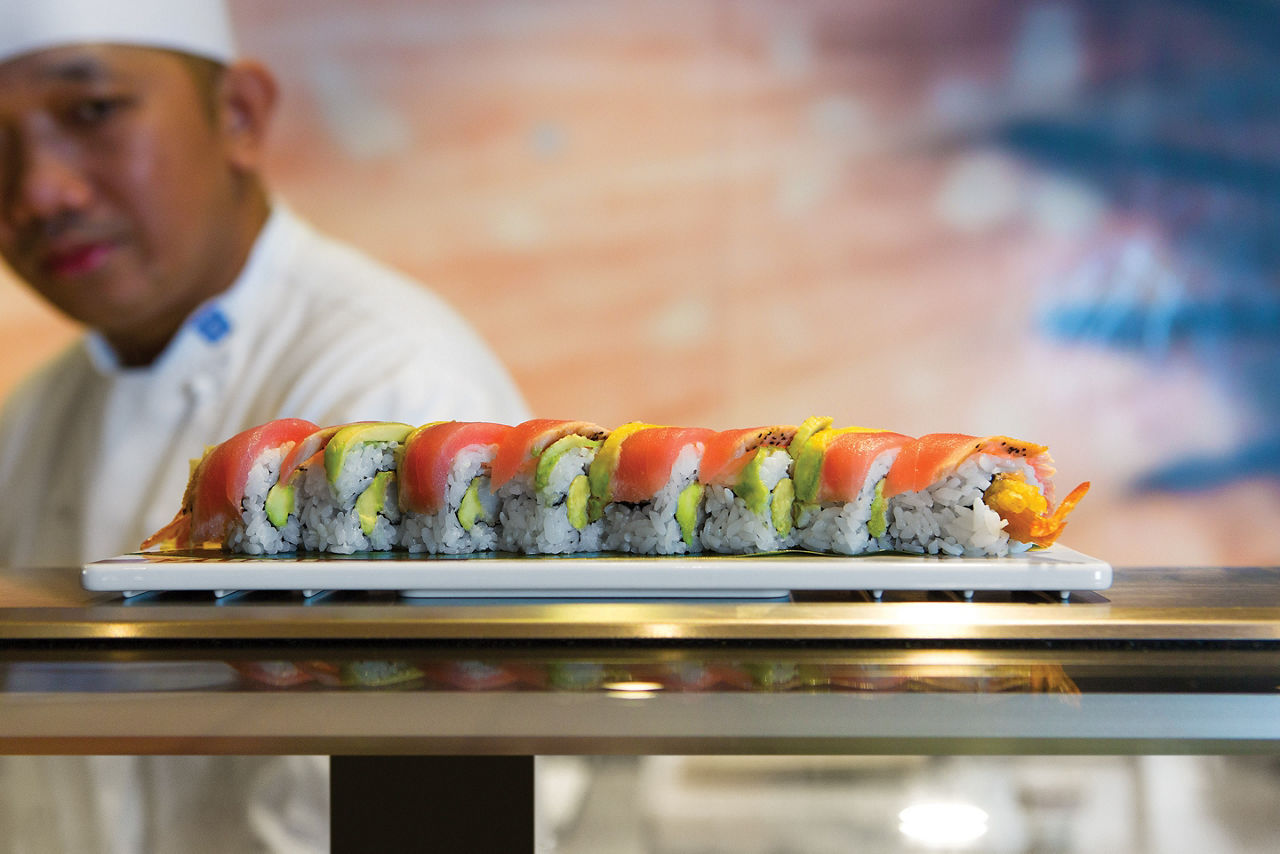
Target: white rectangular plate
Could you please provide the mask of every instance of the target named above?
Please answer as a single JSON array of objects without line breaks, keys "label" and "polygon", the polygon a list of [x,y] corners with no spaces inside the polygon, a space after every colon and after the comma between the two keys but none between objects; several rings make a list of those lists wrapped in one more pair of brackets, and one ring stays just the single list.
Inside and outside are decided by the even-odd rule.
[{"label": "white rectangular plate", "polygon": [[528,556],[497,553],[464,557],[419,555],[399,552],[334,555],[247,556],[208,552],[157,552],[126,555],[84,565],[82,585],[90,591],[118,591],[127,595],[156,591],[213,591],[220,594],[239,591],[298,590],[308,594],[336,590],[393,590],[410,597],[563,598],[656,598],[660,597],[779,598],[793,590],[938,591],[1079,591],[1109,588],[1113,572],[1109,564],[1060,545],[1007,558],[967,558],[881,554],[847,557],[792,552],[755,555],[632,556],[608,553],[571,556]]}]

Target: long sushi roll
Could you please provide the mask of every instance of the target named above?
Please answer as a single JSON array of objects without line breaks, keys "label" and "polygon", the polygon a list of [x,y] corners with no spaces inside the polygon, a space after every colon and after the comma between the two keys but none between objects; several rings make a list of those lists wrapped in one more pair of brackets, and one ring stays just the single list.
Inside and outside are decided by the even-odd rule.
[{"label": "long sushi roll", "polygon": [[599,551],[602,547],[603,525],[599,519],[589,518],[588,505],[589,494],[588,471],[608,431],[592,422],[546,419],[534,419],[512,427],[499,444],[491,465],[490,487],[499,500],[498,546],[500,550],[536,554],[562,554]]},{"label": "long sushi roll", "polygon": [[979,437],[962,434],[928,434],[906,444],[886,475],[883,494],[889,505],[888,535],[896,551],[933,554],[1003,556],[1054,543],[1065,525],[1067,515],[1088,490],[1089,482],[1081,483],[1066,496],[1056,509],[1052,509],[1054,465],[1046,447],[1001,436]]},{"label": "long sushi roll", "polygon": [[168,548],[195,548],[212,546],[249,554],[271,554],[296,549],[297,539],[290,541],[268,520],[265,507],[268,491],[277,480],[283,458],[297,444],[318,428],[313,423],[299,419],[280,419],[248,429],[208,449],[193,466],[179,511],[171,522],[149,537],[140,546],[144,550],[162,546]]},{"label": "long sushi roll", "polygon": [[883,495],[885,478],[893,462],[910,437],[891,431],[850,427],[835,429],[819,429],[809,433],[792,447],[795,458],[795,513],[798,544],[809,550],[854,555],[889,549],[887,505]]},{"label": "long sushi roll", "polygon": [[706,442],[715,432],[708,429],[629,424],[616,429],[606,440],[591,467],[592,515],[603,517],[605,533],[604,549],[641,554],[681,554],[701,551],[700,529],[704,514],[702,498],[705,489],[697,477]]},{"label": "long sushi roll", "polygon": [[331,435],[323,449],[323,465],[310,464],[295,480],[295,510],[301,525],[302,546],[309,550],[348,554],[358,551],[393,549],[398,541],[400,516],[396,476],[397,458],[404,441],[413,428],[409,425],[396,422],[361,422],[342,426]]},{"label": "long sushi roll", "polygon": [[405,441],[398,468],[399,503],[402,514],[399,544],[411,552],[465,554],[496,549],[498,542],[499,502],[491,489],[490,470],[500,442],[511,430],[511,426],[494,423],[449,421],[427,424],[410,433]]},{"label": "long sushi roll", "polygon": [[788,448],[798,432],[796,426],[766,426],[717,432],[706,439],[698,480],[705,486],[704,517],[700,529],[701,546],[708,551],[737,554],[780,550],[794,546],[796,535],[792,519],[794,497],[793,460]]}]

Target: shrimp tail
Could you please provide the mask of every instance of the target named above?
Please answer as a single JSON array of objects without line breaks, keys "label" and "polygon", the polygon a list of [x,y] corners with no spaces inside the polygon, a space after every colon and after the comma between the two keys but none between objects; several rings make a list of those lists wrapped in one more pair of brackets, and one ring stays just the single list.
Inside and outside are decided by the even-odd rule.
[{"label": "shrimp tail", "polygon": [[190,546],[191,530],[191,513],[184,508],[166,525],[158,530],[141,543],[140,549],[144,551],[161,546],[172,548],[186,548]]}]

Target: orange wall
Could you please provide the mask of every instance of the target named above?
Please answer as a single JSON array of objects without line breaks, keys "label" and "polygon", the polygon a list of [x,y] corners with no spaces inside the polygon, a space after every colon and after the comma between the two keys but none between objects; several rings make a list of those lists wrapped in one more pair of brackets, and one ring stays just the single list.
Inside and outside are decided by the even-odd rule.
[{"label": "orange wall", "polygon": [[23,376],[64,347],[76,333],[73,325],[37,299],[35,295],[21,286],[4,267],[0,267],[0,398],[6,395]]}]

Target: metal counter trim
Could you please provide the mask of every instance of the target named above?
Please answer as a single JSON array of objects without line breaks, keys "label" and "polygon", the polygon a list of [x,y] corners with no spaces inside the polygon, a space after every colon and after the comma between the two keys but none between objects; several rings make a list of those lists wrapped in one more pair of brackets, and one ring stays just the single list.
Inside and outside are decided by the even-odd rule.
[{"label": "metal counter trim", "polygon": [[[840,696],[764,695],[745,705],[737,698],[713,695],[660,697],[635,703],[596,695],[506,694],[500,708],[483,695],[452,693],[430,695],[370,694],[329,697],[321,708],[307,695],[171,693],[139,695],[0,695],[0,719],[5,723],[5,752],[216,753],[277,753],[320,749],[328,753],[704,753],[755,753],[1102,752],[1109,753],[1274,751],[1280,742],[1280,696],[1107,695],[1066,699],[1034,695],[874,695]],[[85,703],[92,703],[97,714],[84,715]]]},{"label": "metal counter trim", "polygon": [[1175,642],[1268,643],[1280,641],[1280,568],[1197,568],[1193,569],[1117,569],[1115,582],[1104,597],[1089,593],[1083,601],[964,601],[961,597],[874,602],[855,590],[838,602],[828,593],[801,601],[757,602],[706,600],[664,601],[487,601],[427,602],[399,599],[393,594],[338,594],[307,601],[296,594],[254,594],[217,600],[206,594],[165,594],[141,602],[82,590],[71,573],[20,575],[15,595],[0,598],[0,641],[87,642],[106,645],[145,642],[439,641],[566,642],[810,642],[814,643],[917,642],[963,643],[1116,642]]}]

